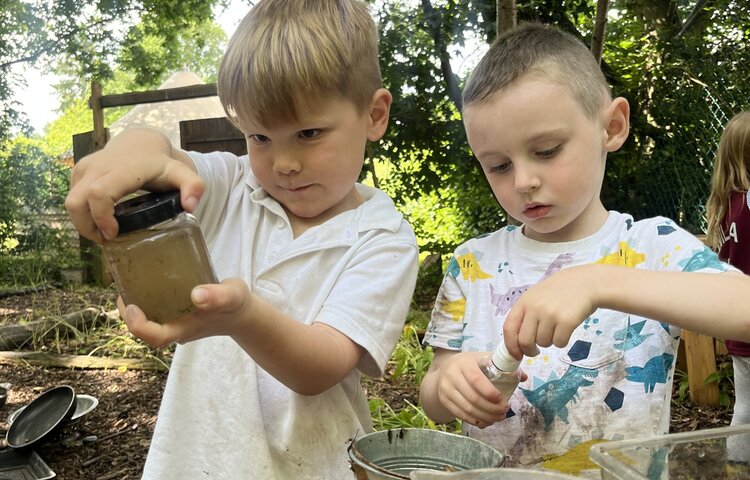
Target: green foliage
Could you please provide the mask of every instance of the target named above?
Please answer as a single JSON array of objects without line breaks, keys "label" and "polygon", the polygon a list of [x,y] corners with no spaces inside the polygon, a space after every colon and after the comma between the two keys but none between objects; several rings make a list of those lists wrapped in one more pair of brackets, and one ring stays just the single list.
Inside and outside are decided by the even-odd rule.
[{"label": "green foliage", "polygon": [[[404,2],[382,2],[374,12],[379,22],[381,38],[381,67],[385,85],[395,97],[391,113],[391,129],[372,154],[378,161],[389,166],[386,174],[379,178],[379,186],[389,193],[410,221],[416,233],[423,251],[442,253],[450,252],[462,241],[489,230],[494,230],[505,223],[505,217],[495,201],[467,146],[455,99],[451,99],[436,44],[435,33],[439,33],[441,44],[452,49],[465,43],[465,36],[476,25],[477,19],[465,1],[430,2],[432,11],[427,14],[420,4]],[[461,80],[451,74],[450,79]]]},{"label": "green foliage", "polygon": [[[205,56],[206,63],[214,58],[202,47],[212,45],[217,32],[200,26],[212,19],[212,8],[224,0],[157,1],[151,0],[111,0],[95,2],[87,0],[73,0],[61,2],[6,0],[0,13],[0,101],[5,106],[0,112],[0,138],[5,138],[16,127],[15,133],[27,133],[28,129],[13,104],[9,103],[13,90],[25,82],[23,77],[11,68],[15,65],[33,63],[45,69],[65,68],[86,85],[93,79],[104,80],[112,77],[115,67],[114,62],[124,45],[128,49],[136,49],[144,36],[137,33],[142,30],[152,44],[157,43],[164,52],[182,53],[180,35],[186,32],[195,32],[196,59]],[[147,58],[132,67],[141,80],[155,82],[164,69],[173,67],[172,61],[185,61],[184,55],[176,55],[159,67],[154,67]]]},{"label": "green foliage", "polygon": [[120,59],[121,68],[126,71],[135,72],[134,84],[155,87],[175,70],[186,69],[192,71],[209,83],[216,80],[217,67],[227,40],[224,31],[211,20],[198,24],[192,24],[175,35],[174,41],[165,43],[161,29],[150,28],[145,22],[133,27],[128,34]]},{"label": "green foliage", "polygon": [[65,166],[51,160],[44,154],[38,141],[24,137],[18,137],[13,140],[0,143],[0,252],[12,250],[19,252],[27,252],[38,246],[39,242],[50,237],[49,229],[41,225],[32,227],[34,217],[52,209],[61,207],[67,188],[68,175]]},{"label": "green foliage", "polygon": [[682,403],[689,400],[689,380],[686,372],[679,370],[675,369],[675,379],[679,379],[678,384],[678,389],[674,399],[679,403]]},{"label": "green foliage", "polygon": [[415,385],[419,385],[427,372],[434,356],[432,349],[422,348],[417,328],[415,326],[407,324],[404,328],[402,335],[391,358],[393,369],[391,377],[395,380],[403,376],[408,376],[412,380]]},{"label": "green foliage", "polygon": [[382,399],[378,397],[373,397],[368,400],[374,430],[378,431],[382,430],[404,428],[425,428],[450,432],[453,433],[460,433],[461,429],[461,424],[457,421],[447,424],[437,424],[428,418],[420,407],[406,401],[406,407],[398,410],[394,409]]},{"label": "green foliage", "polygon": [[717,370],[708,376],[704,381],[705,384],[716,383],[719,390],[719,404],[727,408],[731,407],[734,389],[733,365],[731,360],[724,360],[717,365]]}]

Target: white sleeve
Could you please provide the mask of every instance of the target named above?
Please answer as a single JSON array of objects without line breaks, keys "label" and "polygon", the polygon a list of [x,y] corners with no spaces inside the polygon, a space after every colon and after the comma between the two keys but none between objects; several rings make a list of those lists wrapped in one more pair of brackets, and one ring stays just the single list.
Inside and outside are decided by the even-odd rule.
[{"label": "white sleeve", "polygon": [[418,250],[412,235],[406,235],[380,232],[370,241],[366,242],[352,258],[334,286],[316,320],[339,330],[365,349],[368,353],[358,365],[359,370],[368,375],[377,376],[382,374],[401,334],[412,299],[418,268]]}]

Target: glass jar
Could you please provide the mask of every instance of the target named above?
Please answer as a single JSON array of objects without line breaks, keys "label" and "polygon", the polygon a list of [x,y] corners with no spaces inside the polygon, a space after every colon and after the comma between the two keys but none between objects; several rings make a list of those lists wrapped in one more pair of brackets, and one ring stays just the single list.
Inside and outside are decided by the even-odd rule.
[{"label": "glass jar", "polygon": [[119,236],[103,244],[103,252],[122,299],[126,305],[134,304],[141,309],[149,320],[161,323],[168,322],[194,310],[190,295],[193,288],[199,284],[217,283],[205,242],[197,221],[193,215],[182,210],[179,191],[144,194],[118,203],[115,207],[115,217],[119,225]]}]

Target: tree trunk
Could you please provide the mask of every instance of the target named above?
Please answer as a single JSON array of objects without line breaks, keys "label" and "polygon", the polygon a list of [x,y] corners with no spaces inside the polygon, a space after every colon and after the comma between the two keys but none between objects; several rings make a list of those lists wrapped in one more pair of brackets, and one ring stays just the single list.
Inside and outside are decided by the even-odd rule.
[{"label": "tree trunk", "polygon": [[598,0],[597,5],[597,9],[592,41],[591,46],[591,51],[597,62],[601,63],[601,59],[605,35],[609,0]]},{"label": "tree trunk", "polygon": [[459,112],[462,110],[462,99],[460,90],[458,86],[458,81],[456,76],[453,72],[450,62],[450,55],[441,33],[441,29],[442,19],[438,17],[431,4],[430,0],[422,0],[422,4],[424,16],[432,35],[438,57],[440,61],[441,70],[446,84],[448,97],[456,106]]},{"label": "tree trunk", "polygon": [[496,7],[497,11],[496,18],[496,35],[499,36],[504,32],[509,31],[517,25],[517,15],[516,0],[496,0]]}]

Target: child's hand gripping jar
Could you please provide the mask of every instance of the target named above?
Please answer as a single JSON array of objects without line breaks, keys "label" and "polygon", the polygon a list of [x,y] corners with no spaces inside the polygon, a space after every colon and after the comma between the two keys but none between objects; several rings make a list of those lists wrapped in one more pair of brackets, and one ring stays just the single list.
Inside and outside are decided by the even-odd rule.
[{"label": "child's hand gripping jar", "polygon": [[161,323],[170,321],[195,309],[190,298],[191,290],[197,285],[217,282],[200,228],[194,216],[184,211],[181,206],[179,190],[146,194],[121,202],[115,206],[115,217],[119,225],[119,236],[103,245],[103,252],[124,303],[138,305],[149,320]]}]

